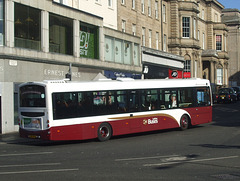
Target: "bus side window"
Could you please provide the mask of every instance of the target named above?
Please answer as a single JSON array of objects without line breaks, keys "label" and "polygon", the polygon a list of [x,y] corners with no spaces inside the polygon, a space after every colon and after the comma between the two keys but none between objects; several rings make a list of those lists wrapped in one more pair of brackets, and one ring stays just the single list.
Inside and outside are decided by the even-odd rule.
[{"label": "bus side window", "polygon": [[117,91],[117,103],[118,111],[119,113],[126,112],[127,112],[127,96],[126,91]]},{"label": "bus side window", "polygon": [[131,90],[133,91],[129,91],[129,111],[131,112],[135,112],[139,110],[139,91],[135,90]]},{"label": "bus side window", "polygon": [[178,97],[179,103],[179,107],[183,108],[186,107],[192,107],[194,104],[193,93],[193,89],[191,88],[184,88],[186,89],[182,89],[178,91]]},{"label": "bus side window", "polygon": [[177,98],[177,92],[174,90],[165,90],[165,107],[168,108],[174,108],[178,107]]},{"label": "bus side window", "polygon": [[210,94],[210,90],[207,88],[197,88],[197,105],[200,106],[210,106],[211,104]]}]

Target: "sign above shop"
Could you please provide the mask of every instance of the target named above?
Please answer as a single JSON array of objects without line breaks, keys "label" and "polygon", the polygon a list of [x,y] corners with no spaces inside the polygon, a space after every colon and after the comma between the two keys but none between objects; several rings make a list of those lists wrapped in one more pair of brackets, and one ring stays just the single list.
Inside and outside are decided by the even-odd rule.
[{"label": "sign above shop", "polygon": [[181,79],[182,78],[182,74],[183,72],[179,70],[173,70],[169,69],[169,78],[172,79]]}]

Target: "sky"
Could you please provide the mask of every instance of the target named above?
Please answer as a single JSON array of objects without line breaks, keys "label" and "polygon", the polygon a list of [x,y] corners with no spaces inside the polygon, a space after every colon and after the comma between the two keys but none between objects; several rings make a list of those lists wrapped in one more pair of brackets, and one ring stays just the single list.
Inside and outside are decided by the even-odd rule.
[{"label": "sky", "polygon": [[240,10],[240,0],[218,0],[218,2],[220,2],[223,6],[224,4],[225,8],[234,8],[235,10],[235,8]]}]

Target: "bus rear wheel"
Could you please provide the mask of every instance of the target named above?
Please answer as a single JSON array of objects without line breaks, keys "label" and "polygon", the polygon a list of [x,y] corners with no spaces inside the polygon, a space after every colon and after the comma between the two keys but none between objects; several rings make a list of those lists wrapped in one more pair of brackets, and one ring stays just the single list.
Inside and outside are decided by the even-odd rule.
[{"label": "bus rear wheel", "polygon": [[111,126],[107,123],[103,123],[99,126],[98,131],[98,137],[99,141],[106,141],[110,139],[112,135],[112,130]]},{"label": "bus rear wheel", "polygon": [[185,130],[189,128],[190,121],[188,116],[187,115],[183,115],[180,120],[180,128],[181,130]]}]

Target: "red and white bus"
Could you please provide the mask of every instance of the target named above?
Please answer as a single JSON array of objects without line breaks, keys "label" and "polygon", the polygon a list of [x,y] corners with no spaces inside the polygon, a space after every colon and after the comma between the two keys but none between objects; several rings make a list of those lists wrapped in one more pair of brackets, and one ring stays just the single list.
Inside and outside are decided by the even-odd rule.
[{"label": "red and white bus", "polygon": [[192,125],[195,125],[212,122],[212,101],[210,83],[208,80],[200,79],[188,79],[138,80],[120,79],[118,80],[83,82],[59,81],[54,81],[34,82],[24,83],[19,86],[19,114],[20,136],[31,138],[37,138],[47,140],[80,140],[97,138],[101,141],[109,140],[112,136],[180,127],[183,131]]}]

